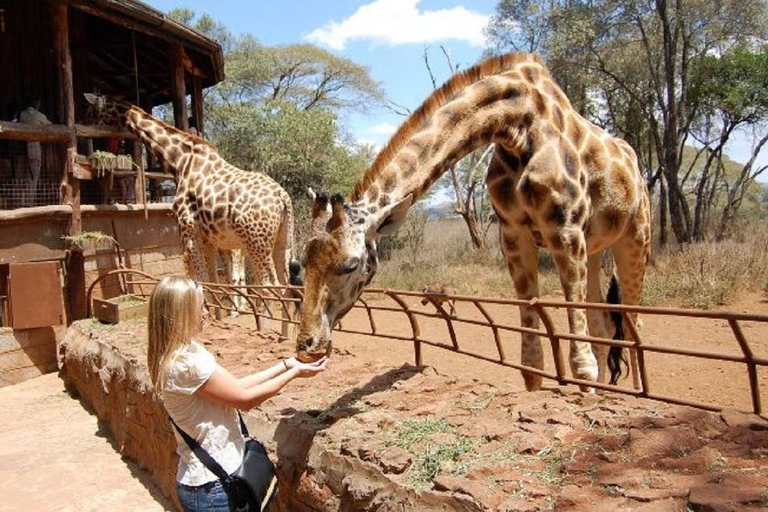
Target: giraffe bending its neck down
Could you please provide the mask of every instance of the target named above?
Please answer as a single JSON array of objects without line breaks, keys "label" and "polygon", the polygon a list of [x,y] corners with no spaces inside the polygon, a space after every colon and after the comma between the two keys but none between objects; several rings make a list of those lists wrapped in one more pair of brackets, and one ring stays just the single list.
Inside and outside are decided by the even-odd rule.
[{"label": "giraffe bending its neck down", "polygon": [[[552,252],[567,302],[600,302],[600,254],[611,246],[624,303],[638,304],[651,244],[649,199],[633,148],[579,116],[538,57],[517,53],[491,58],[455,76],[433,94],[402,125],[356,185],[349,204],[335,195],[329,206],[315,205],[314,236],[307,242],[303,259],[305,270],[304,310],[297,340],[298,358],[312,360],[330,351],[332,326],[349,310],[377,269],[376,240],[397,230],[408,210],[447,169],[472,150],[492,143],[496,146],[487,176],[488,190],[499,221],[501,248],[519,299],[538,297],[538,249],[545,248]],[[573,376],[589,381],[604,380],[606,346],[592,347],[588,342],[572,341],[569,354]],[[584,337],[588,326],[592,335],[611,338],[605,313],[568,309],[569,332]],[[538,335],[522,334],[522,364],[542,370],[543,354]],[[539,320],[533,310],[521,306],[521,322],[524,327],[537,328]],[[531,372],[522,372],[528,390],[540,389],[542,377]]]},{"label": "giraffe bending its neck down", "polygon": [[246,260],[256,285],[288,285],[288,272],[293,242],[293,205],[288,193],[275,181],[263,173],[244,171],[226,162],[211,143],[201,138],[165,124],[134,105],[86,95],[89,102],[100,107],[98,112],[100,124],[125,126],[138,135],[164,167],[176,176],[177,186],[173,207],[178,222],[188,273],[195,279],[205,282],[217,282],[216,249],[243,249],[248,252]]}]

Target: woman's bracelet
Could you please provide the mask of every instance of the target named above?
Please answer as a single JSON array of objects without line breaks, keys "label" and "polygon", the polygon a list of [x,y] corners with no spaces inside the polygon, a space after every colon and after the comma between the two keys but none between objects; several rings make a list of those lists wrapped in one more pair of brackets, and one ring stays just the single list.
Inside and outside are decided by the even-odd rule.
[{"label": "woman's bracelet", "polygon": [[285,370],[287,371],[291,368],[289,368],[285,359],[282,360],[282,361],[285,367]]}]

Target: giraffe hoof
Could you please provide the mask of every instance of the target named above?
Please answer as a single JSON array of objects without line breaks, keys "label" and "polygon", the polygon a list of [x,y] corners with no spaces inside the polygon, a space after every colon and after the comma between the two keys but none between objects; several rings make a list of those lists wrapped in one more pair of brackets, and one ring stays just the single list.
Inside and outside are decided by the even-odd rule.
[{"label": "giraffe hoof", "polygon": [[542,377],[539,375],[523,372],[522,375],[525,383],[526,391],[537,391],[541,389],[542,385]]}]

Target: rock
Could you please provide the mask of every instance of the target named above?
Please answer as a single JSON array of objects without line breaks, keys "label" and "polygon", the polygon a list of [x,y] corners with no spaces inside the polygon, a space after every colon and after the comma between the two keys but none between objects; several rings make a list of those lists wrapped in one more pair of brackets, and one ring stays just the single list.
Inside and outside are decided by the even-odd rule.
[{"label": "rock", "polygon": [[670,427],[641,430],[637,429],[630,430],[629,449],[632,456],[637,459],[668,456],[680,456],[700,448],[702,444],[691,427],[687,426],[670,426]]},{"label": "rock", "polygon": [[378,463],[385,473],[401,474],[410,467],[412,460],[410,454],[406,451],[398,447],[392,447],[383,452],[379,457]]},{"label": "rock", "polygon": [[674,469],[684,473],[705,473],[708,471],[719,471],[726,468],[726,462],[721,456],[720,452],[712,448],[706,446],[690,454],[677,458],[666,458],[659,461],[657,467],[668,469]]},{"label": "rock", "polygon": [[505,501],[500,504],[496,512],[534,512],[542,510],[542,504],[538,504],[534,501],[530,501],[522,498],[513,498]]},{"label": "rock", "polygon": [[756,415],[742,412],[730,409],[724,409],[721,413],[721,417],[729,427],[733,428],[742,427],[752,430],[764,431],[768,430],[768,421],[764,420]]},{"label": "rock", "polygon": [[683,489],[632,489],[624,492],[624,496],[631,499],[642,502],[653,502],[670,498],[683,498],[688,495],[688,491]]},{"label": "rock", "polygon": [[691,509],[697,512],[716,512],[730,510],[737,510],[738,505],[756,504],[763,503],[765,487],[754,487],[750,488],[726,486],[713,483],[691,487],[689,498],[689,502]]}]

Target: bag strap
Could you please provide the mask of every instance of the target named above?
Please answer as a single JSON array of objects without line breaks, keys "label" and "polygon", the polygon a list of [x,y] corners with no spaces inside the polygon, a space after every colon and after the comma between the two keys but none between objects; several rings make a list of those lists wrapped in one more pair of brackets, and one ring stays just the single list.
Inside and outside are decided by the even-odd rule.
[{"label": "bag strap", "polygon": [[[219,463],[193,438],[187,434],[184,430],[180,428],[170,415],[168,417],[170,421],[193,452],[204,465],[221,480],[225,480],[229,476]],[[237,411],[242,435],[247,439],[249,436],[249,432],[239,409]]]},{"label": "bag strap", "polygon": [[201,445],[193,438],[177,425],[175,421],[169,416],[170,421],[200,461],[218,478],[223,481],[229,476],[219,463],[215,461],[207,451],[203,449]]},{"label": "bag strap", "polygon": [[237,411],[239,419],[240,424],[241,432],[245,439],[247,439],[250,437],[249,432],[240,410],[238,409]]}]

